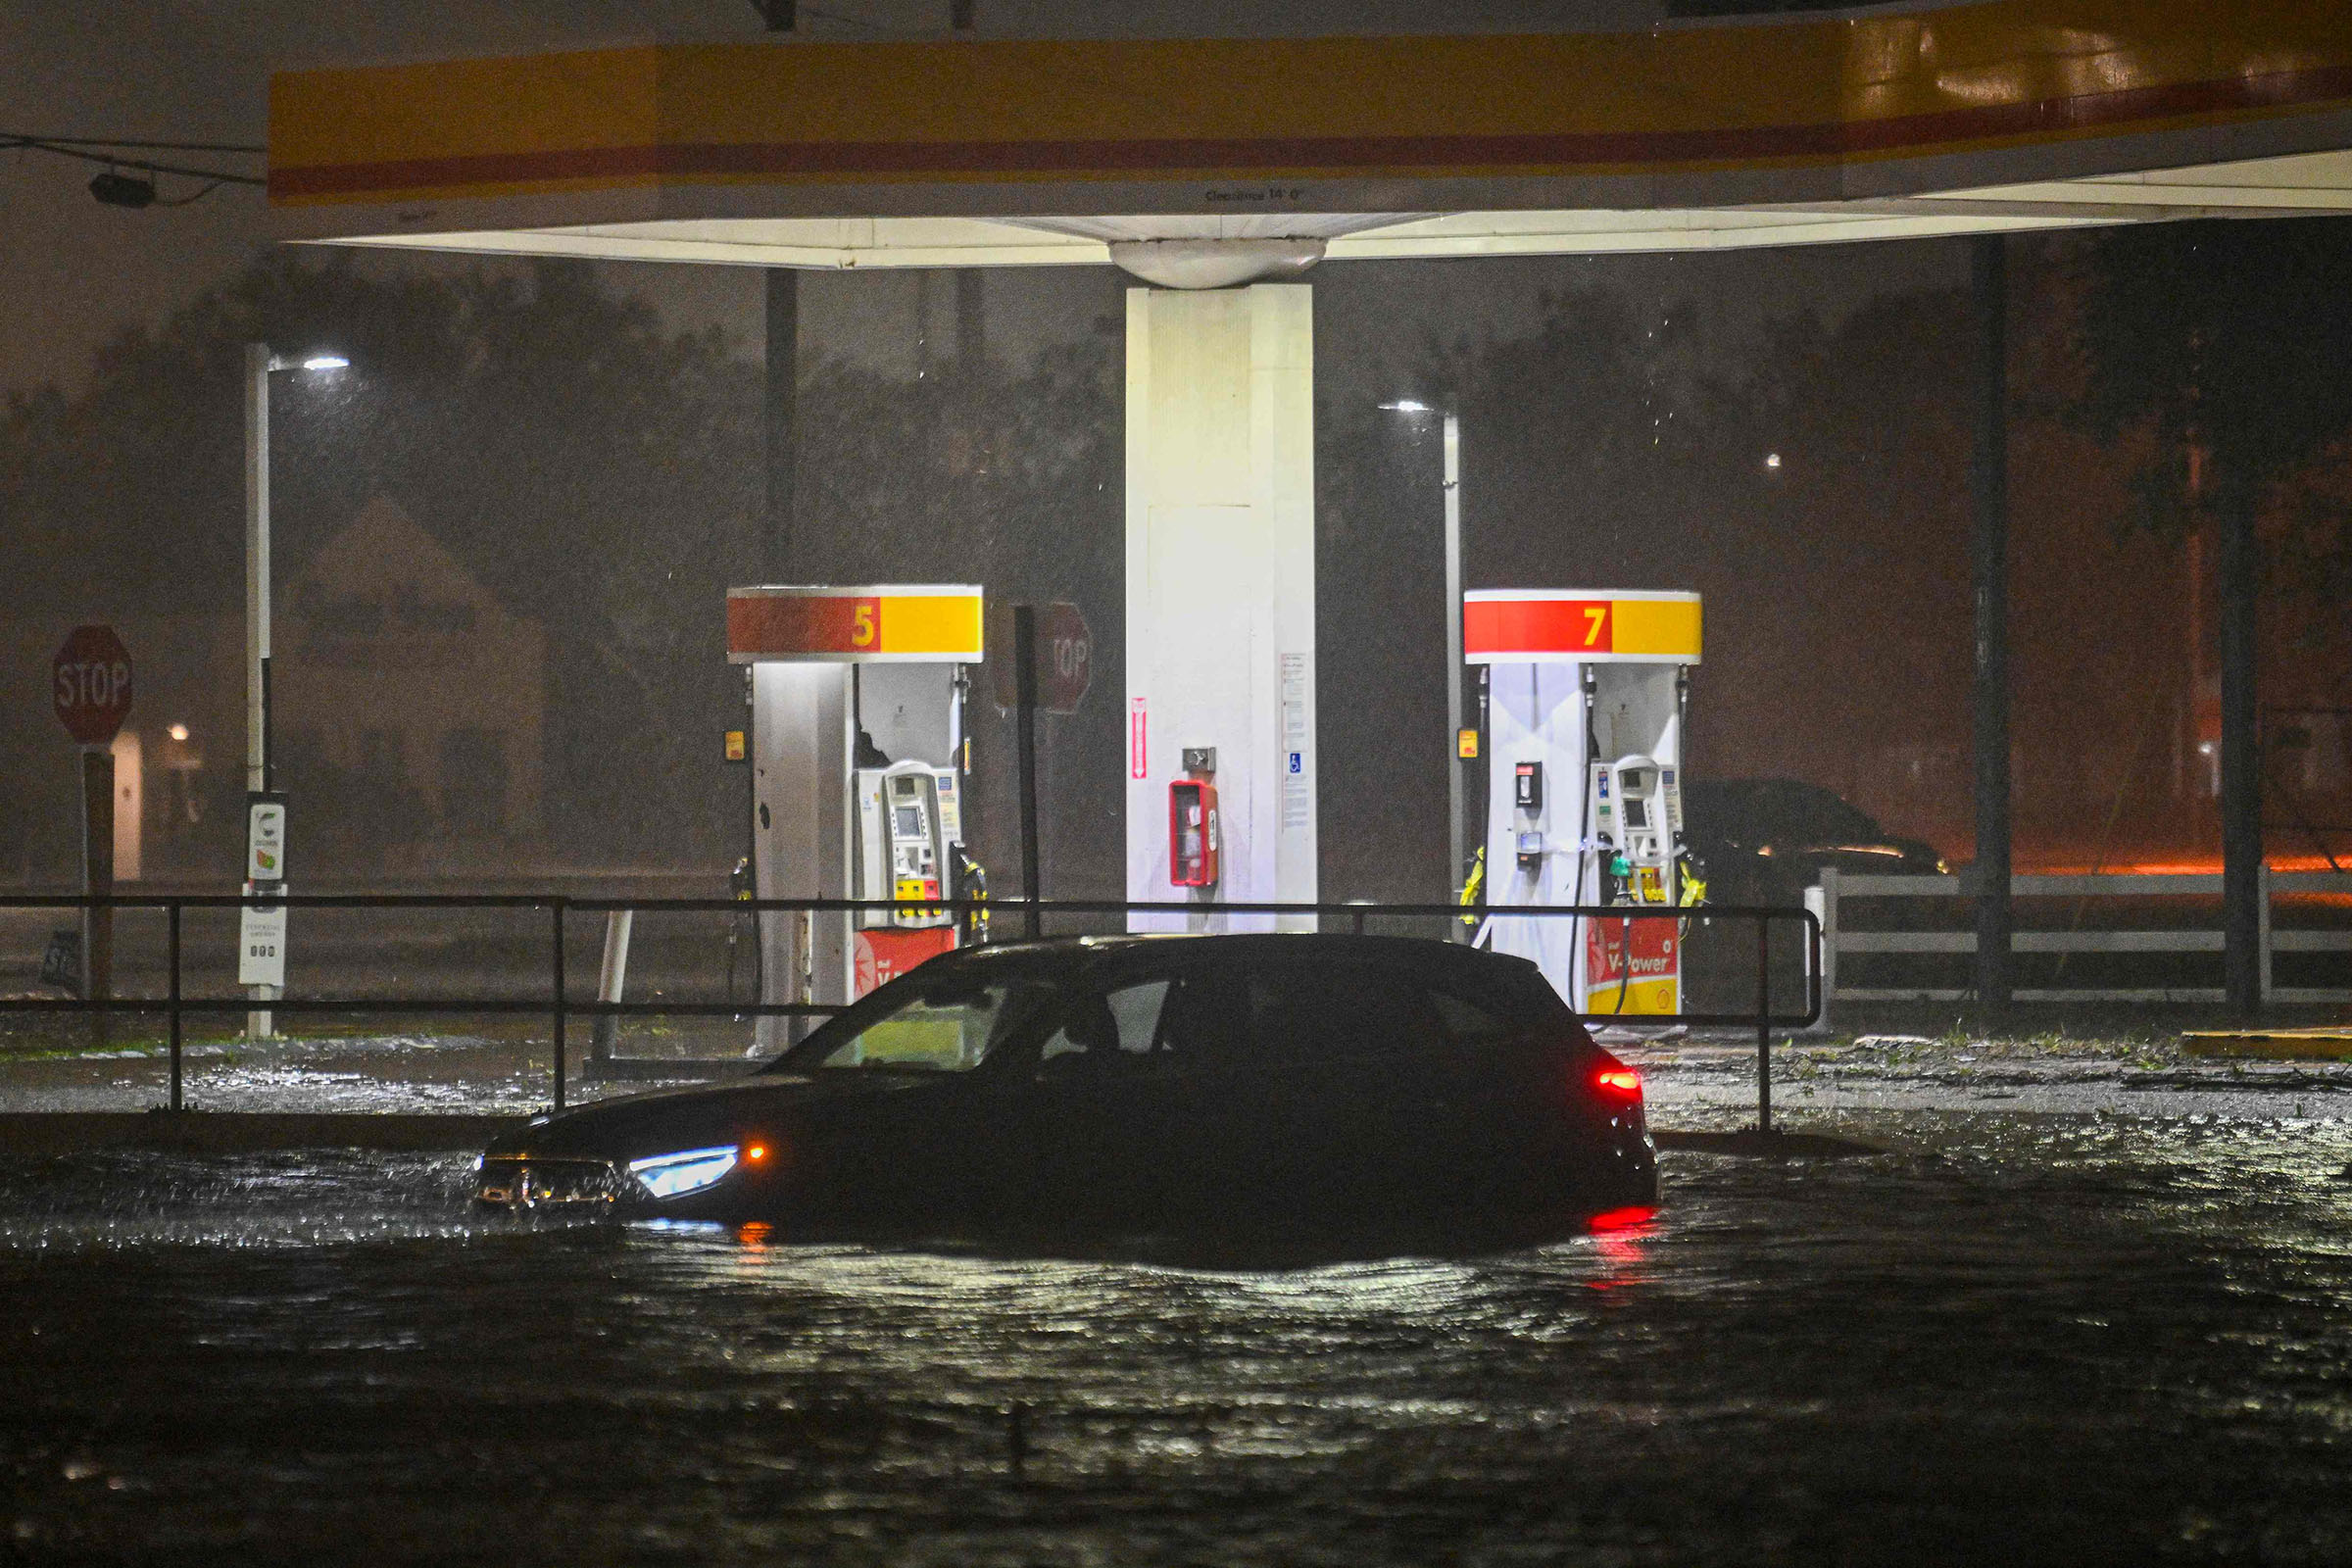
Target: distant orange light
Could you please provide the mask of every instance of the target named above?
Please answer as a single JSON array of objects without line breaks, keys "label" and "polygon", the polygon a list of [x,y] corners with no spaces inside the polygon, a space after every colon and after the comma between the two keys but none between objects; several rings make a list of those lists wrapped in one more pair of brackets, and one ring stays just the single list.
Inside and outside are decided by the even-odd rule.
[{"label": "distant orange light", "polygon": [[753,1144],[745,1150],[745,1159],[755,1162],[763,1160],[766,1156],[768,1152],[765,1146],[760,1144]]},{"label": "distant orange light", "polygon": [[1601,1090],[1632,1098],[1638,1098],[1642,1093],[1642,1081],[1637,1070],[1620,1064],[1599,1069],[1593,1076],[1593,1084]]}]

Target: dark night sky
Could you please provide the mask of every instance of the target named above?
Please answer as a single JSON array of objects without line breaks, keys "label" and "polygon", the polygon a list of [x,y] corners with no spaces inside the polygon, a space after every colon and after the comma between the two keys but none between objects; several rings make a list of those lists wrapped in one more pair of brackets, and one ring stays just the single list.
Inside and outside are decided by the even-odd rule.
[{"label": "dark night sky", "polygon": [[[10,131],[257,143],[266,139],[266,87],[270,71],[308,65],[518,50],[657,34],[751,37],[760,26],[748,0],[417,0],[355,9],[268,0],[95,9],[42,1],[0,10],[0,95]],[[269,241],[263,198],[251,189],[226,188],[183,210],[133,212],[100,206],[85,194],[86,167],[22,153],[0,172],[0,287],[12,308],[0,314],[0,392],[81,379],[93,349],[123,327],[153,321],[208,284],[234,272]],[[1645,0],[1497,0],[1434,8],[1402,2],[1177,5],[1161,0],[1077,5],[1070,0],[986,0],[979,11],[983,31],[1206,28],[1239,32],[1293,25],[1321,30],[1534,27],[1567,14],[1640,25],[1659,8]],[[1687,258],[1677,265],[1674,288],[1723,330],[1709,336],[1734,348],[1762,316],[1809,306],[1835,316],[1881,291],[1955,282],[1959,275],[1951,247],[1907,245]],[[1636,289],[1668,276],[1652,265],[1566,260],[1544,264],[1431,263],[1431,289],[1464,332],[1524,321],[1544,288],[1615,272]],[[681,324],[722,323],[756,354],[760,322],[757,277],[744,270],[628,267],[612,269],[614,285],[643,292]],[[812,34],[849,37],[934,30],[945,24],[946,0],[831,0],[805,8]],[[890,359],[907,320],[905,278],[873,280],[873,317],[808,324],[820,349],[868,351]],[[1008,345],[1069,319],[1042,305],[1025,319],[992,322],[992,335]]]}]

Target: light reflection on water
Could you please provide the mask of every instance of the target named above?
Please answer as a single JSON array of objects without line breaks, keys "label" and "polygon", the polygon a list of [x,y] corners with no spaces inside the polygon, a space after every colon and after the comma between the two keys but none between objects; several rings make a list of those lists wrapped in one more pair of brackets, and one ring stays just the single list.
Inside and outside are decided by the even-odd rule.
[{"label": "light reflection on water", "polygon": [[0,1162],[0,1459],[15,1477],[0,1535],[31,1555],[331,1554],[338,1560],[1059,1562],[1509,1562],[1573,1554],[1607,1561],[2114,1561],[2164,1555],[2325,1562],[2352,1555],[2352,1125],[2336,1122],[1909,1115],[1880,1124],[1906,1152],[1853,1162],[1781,1164],[1668,1154],[1666,1204],[1652,1221],[1501,1256],[1347,1261],[1286,1272],[793,1247],[770,1232],[477,1215],[463,1203],[469,1159],[335,1152],[207,1160],[127,1154]]}]

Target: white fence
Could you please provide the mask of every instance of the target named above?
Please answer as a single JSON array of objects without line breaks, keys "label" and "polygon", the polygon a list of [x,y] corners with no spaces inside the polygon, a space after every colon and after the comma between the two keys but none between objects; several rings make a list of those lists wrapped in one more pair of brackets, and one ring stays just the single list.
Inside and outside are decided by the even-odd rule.
[{"label": "white fence", "polygon": [[[1959,1002],[1973,995],[1972,988],[1854,987],[1838,983],[1839,956],[1868,954],[1974,955],[1978,942],[1973,930],[1875,930],[1855,928],[1840,910],[1844,901],[1855,899],[1958,899],[1973,895],[1973,879],[1960,876],[1845,875],[1825,868],[1820,886],[1806,890],[1806,902],[1822,922],[1824,1015],[1836,1002]],[[2221,954],[2226,942],[2218,923],[2223,877],[2213,874],[2015,875],[2011,883],[2013,897],[2088,900],[2160,897],[2213,898],[2217,924],[2211,928],[2015,930],[2010,946],[2014,954]],[[2286,1004],[2352,1003],[2352,988],[2277,986],[2273,960],[2278,953],[2352,953],[2352,929],[2280,928],[2274,919],[2275,899],[2283,894],[2314,893],[2352,896],[2352,872],[2273,872],[2265,866],[2260,877],[2259,972],[2263,1002]],[[2030,1003],[2206,1003],[2226,1000],[2217,987],[2084,987],[2015,988],[2013,1000]]]}]

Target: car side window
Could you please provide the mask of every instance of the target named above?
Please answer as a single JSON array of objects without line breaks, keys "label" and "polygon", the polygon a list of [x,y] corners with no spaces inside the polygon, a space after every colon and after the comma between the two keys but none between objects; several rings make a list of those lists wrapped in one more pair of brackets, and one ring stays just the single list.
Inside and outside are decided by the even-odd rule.
[{"label": "car side window", "polygon": [[1177,1069],[1226,1065],[1245,1058],[1250,1049],[1246,995],[1241,975],[1229,967],[1208,967],[1178,976],[1163,1012],[1155,1055]]},{"label": "car side window", "polygon": [[[1090,993],[1074,1000],[1060,1027],[1042,1045],[1040,1065],[1065,1058],[1089,1056],[1088,1066],[1114,1065],[1121,1060],[1131,1063],[1151,1055],[1159,1040],[1160,1023],[1172,981],[1162,978],[1120,987],[1107,993]],[[1066,1060],[1056,1071],[1075,1070],[1081,1063]]]},{"label": "car side window", "polygon": [[1433,987],[1427,993],[1427,1000],[1446,1037],[1454,1044],[1475,1045],[1498,1043],[1510,1039],[1523,1032],[1499,1011],[1491,1006],[1471,1001],[1448,990]]},{"label": "car side window", "polygon": [[1437,1027],[1423,997],[1385,971],[1367,964],[1270,964],[1250,970],[1248,984],[1250,1047],[1259,1059],[1271,1061],[1311,1061],[1359,1054],[1428,1050]]}]

